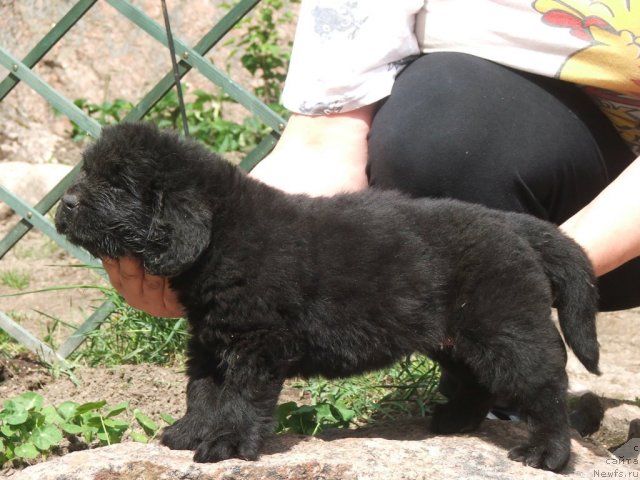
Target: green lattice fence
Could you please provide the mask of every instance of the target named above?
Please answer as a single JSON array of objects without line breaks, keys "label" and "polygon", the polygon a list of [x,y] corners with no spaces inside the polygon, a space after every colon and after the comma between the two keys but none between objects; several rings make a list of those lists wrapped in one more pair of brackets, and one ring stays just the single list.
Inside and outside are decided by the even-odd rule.
[{"label": "green lattice fence", "polygon": [[[183,77],[193,68],[222,90],[270,128],[270,133],[242,161],[240,166],[248,170],[258,162],[271,150],[284,126],[284,120],[251,93],[228,77],[225,72],[204,57],[243,17],[255,7],[259,0],[241,0],[193,46],[189,46],[174,33],[175,54],[179,59],[179,76]],[[99,124],[35,73],[34,68],[46,55],[77,23],[96,4],[97,0],[79,0],[29,52],[24,58],[18,59],[0,44],[0,62],[10,73],[0,84],[0,101],[6,98],[18,83],[22,82],[42,97],[59,112],[66,116],[92,137],[99,136],[101,128]],[[82,262],[89,265],[97,265],[98,261],[90,256],[86,251],[74,247],[58,234],[46,215],[55,205],[75,177],[81,165],[79,164],[33,207],[0,184],[0,201],[9,205],[21,219],[0,241],[0,260],[34,227]],[[114,309],[114,305],[106,301],[69,336],[56,351],[0,310],[0,327],[17,340],[49,362],[62,361],[82,343],[87,333],[98,327]],[[104,0],[135,27],[141,29],[166,48],[168,44],[165,28],[140,9],[125,0]],[[172,71],[168,71],[137,103],[124,120],[141,120],[175,85],[175,78]]]}]

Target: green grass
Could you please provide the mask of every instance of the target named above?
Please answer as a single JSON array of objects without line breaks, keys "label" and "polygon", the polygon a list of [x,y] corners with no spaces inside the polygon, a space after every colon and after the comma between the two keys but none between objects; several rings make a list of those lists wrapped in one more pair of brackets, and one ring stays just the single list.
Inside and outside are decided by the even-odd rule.
[{"label": "green grass", "polygon": [[116,309],[100,328],[89,333],[86,341],[80,349],[71,356],[71,361],[83,363],[93,367],[98,366],[112,366],[124,364],[139,364],[146,363],[164,365],[171,365],[183,362],[188,330],[186,319],[169,319],[157,318],[128,306],[122,297],[114,289],[104,289],[107,298],[116,305]]},{"label": "green grass", "polygon": [[29,273],[11,270],[5,271],[0,271],[0,284],[4,285],[10,288],[17,290],[22,290],[26,289],[29,285],[31,279]]},{"label": "green grass", "polygon": [[15,340],[7,333],[4,330],[0,329],[0,358],[5,358],[9,359],[20,353],[26,352],[26,348],[21,344]]},{"label": "green grass", "polygon": [[359,376],[336,381],[316,378],[293,385],[311,396],[311,405],[301,405],[291,402],[280,405],[277,411],[279,432],[290,432],[314,435],[328,428],[341,428],[372,423],[379,420],[413,416],[425,416],[431,413],[433,404],[442,400],[437,391],[440,373],[436,364],[424,356],[416,355],[398,363],[390,368]]}]

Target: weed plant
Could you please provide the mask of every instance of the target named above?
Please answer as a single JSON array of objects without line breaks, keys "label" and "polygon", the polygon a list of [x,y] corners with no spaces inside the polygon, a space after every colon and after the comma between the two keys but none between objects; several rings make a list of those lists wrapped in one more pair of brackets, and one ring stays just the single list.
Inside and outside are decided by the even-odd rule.
[{"label": "weed plant", "polygon": [[[238,58],[241,65],[256,80],[252,91],[258,98],[279,114],[285,115],[285,111],[279,101],[290,57],[291,41],[284,38],[280,32],[294,20],[289,5],[300,0],[262,0],[254,10],[235,26],[236,34],[223,44],[228,50],[227,71],[234,59]],[[270,132],[270,128],[263,124],[255,116],[248,116],[240,121],[230,118],[229,107],[238,103],[222,90],[213,93],[197,89],[189,93],[187,84],[184,84],[185,95],[190,99],[185,106],[190,135],[218,153],[237,152],[248,153]],[[81,97],[73,103],[103,125],[121,122],[134,106],[130,101],[121,98],[96,104]],[[171,90],[147,114],[146,119],[163,128],[179,129],[181,125],[178,99],[175,90]],[[74,140],[86,139],[86,132],[73,122],[71,135]],[[223,7],[230,8],[232,4],[224,3]]]},{"label": "weed plant", "polygon": [[[217,153],[238,152],[248,152],[269,132],[268,128],[252,117],[247,118],[241,123],[224,118],[225,106],[231,101],[228,95],[221,93],[216,95],[200,90],[189,92],[193,100],[185,104],[186,113],[190,135]],[[95,104],[83,99],[78,99],[73,102],[80,108],[85,111],[103,125],[119,123],[134,106],[131,102],[121,99]],[[155,105],[146,118],[160,127],[177,129],[181,128],[177,94],[172,90]],[[86,132],[73,123],[72,132],[72,137],[78,141],[86,138]],[[184,88],[185,93],[189,90],[185,84]]]},{"label": "weed plant", "polygon": [[[131,410],[127,401],[110,407],[105,400],[81,404],[67,400],[57,406],[49,405],[45,406],[43,396],[33,392],[26,392],[19,396],[4,401],[0,413],[0,468],[7,464],[21,466],[41,457],[45,458],[53,452],[59,451],[65,442],[86,446],[102,446],[120,442],[127,432],[134,441],[147,443],[158,435],[162,427],[138,409]],[[162,421],[169,425],[175,421],[169,414],[160,414]]]},{"label": "weed plant", "polygon": [[316,378],[293,385],[311,398],[310,405],[299,405],[295,402],[290,402],[279,405],[277,413],[279,432],[288,432],[314,435],[328,428],[343,428],[372,423],[379,420],[411,416],[425,416],[431,413],[431,406],[441,400],[437,391],[440,373],[436,364],[426,357],[415,355],[395,364],[391,368],[341,380],[331,380]]},{"label": "weed plant", "polygon": [[226,42],[225,46],[230,47],[229,60],[236,58],[239,54],[241,64],[258,82],[254,89],[255,95],[278,113],[283,114],[284,109],[279,102],[283,83],[285,79],[289,61],[292,42],[284,38],[280,33],[293,25],[293,15],[289,6],[293,3],[299,3],[299,0],[262,0],[253,12],[236,25],[237,37]]}]

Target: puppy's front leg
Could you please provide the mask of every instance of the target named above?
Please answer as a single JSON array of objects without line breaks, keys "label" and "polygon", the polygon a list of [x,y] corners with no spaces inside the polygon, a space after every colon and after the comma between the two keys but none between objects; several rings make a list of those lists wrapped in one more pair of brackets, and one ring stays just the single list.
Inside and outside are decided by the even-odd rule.
[{"label": "puppy's front leg", "polygon": [[187,390],[187,412],[185,416],[163,432],[162,443],[173,449],[188,449],[195,450],[194,460],[198,462],[215,462],[233,457],[255,460],[265,438],[273,432],[275,407],[284,378],[279,367],[279,359],[272,356],[274,343],[264,342],[267,336],[244,333],[239,341],[224,345],[205,345],[194,337],[189,346],[190,359],[188,366],[189,382]]}]

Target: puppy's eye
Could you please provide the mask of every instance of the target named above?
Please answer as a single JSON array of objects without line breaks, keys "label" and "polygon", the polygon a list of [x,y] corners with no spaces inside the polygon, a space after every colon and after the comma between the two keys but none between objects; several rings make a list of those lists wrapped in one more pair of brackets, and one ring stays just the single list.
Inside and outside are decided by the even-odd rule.
[{"label": "puppy's eye", "polygon": [[103,178],[103,181],[106,187],[112,190],[124,192],[129,190],[127,187],[127,183],[121,179],[117,177],[111,177],[109,178]]},{"label": "puppy's eye", "polygon": [[141,200],[140,194],[141,196],[140,190],[135,188],[127,182],[113,181],[113,180],[109,182],[109,187],[112,192],[119,197],[125,197],[130,199],[134,199]]}]

